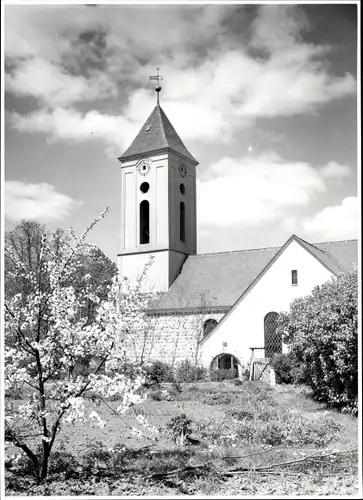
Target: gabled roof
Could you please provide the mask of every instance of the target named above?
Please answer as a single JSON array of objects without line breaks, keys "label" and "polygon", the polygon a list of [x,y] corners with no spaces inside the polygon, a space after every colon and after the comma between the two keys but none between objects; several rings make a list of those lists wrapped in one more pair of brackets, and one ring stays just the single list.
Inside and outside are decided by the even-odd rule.
[{"label": "gabled roof", "polygon": [[159,104],[154,107],[154,109],[127,150],[122,155],[118,160],[123,160],[130,157],[163,149],[170,149],[178,153],[187,158],[195,164],[199,164],[187,149]]},{"label": "gabled roof", "polygon": [[251,289],[255,284],[271,266],[292,240],[297,241],[335,275],[357,269],[357,240],[318,243],[313,245],[293,234],[282,247],[271,247],[237,251],[206,254],[192,255],[187,258],[179,275],[174,282],[168,292],[160,294],[152,310],[167,313],[182,309],[186,312],[200,309],[202,307],[212,310],[228,311],[236,301]]},{"label": "gabled roof", "polygon": [[[357,269],[357,240],[353,240],[334,242],[329,242],[312,245],[293,234],[279,250],[265,267],[256,277],[244,291],[214,329],[204,336],[201,342],[203,344],[211,337],[237,306],[244,298],[278,258],[294,239],[300,244],[310,253],[314,256],[327,268],[335,275],[337,275],[343,272],[348,272]],[[340,254],[341,258],[345,253],[345,258],[339,263],[337,260],[327,253],[326,249],[326,245],[331,246],[331,248],[335,250],[335,255]],[[346,252],[342,251],[345,246],[348,251]],[[336,247],[340,247],[338,251]],[[350,259],[346,257],[349,255]]]}]

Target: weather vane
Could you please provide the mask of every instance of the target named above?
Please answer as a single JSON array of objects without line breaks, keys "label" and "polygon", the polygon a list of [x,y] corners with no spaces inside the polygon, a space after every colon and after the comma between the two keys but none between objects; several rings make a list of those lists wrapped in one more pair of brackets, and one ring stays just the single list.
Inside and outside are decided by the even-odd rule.
[{"label": "weather vane", "polygon": [[157,104],[159,104],[159,94],[161,90],[160,81],[161,79],[162,81],[163,77],[159,75],[159,68],[157,68],[157,70],[158,74],[155,76],[149,76],[149,80],[157,80],[157,87],[156,85],[155,90],[157,93]]}]

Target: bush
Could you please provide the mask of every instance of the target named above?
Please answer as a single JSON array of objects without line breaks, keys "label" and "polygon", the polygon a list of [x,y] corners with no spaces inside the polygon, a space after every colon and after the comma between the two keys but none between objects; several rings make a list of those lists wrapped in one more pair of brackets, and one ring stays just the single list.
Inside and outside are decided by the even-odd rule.
[{"label": "bush", "polygon": [[147,376],[148,380],[151,384],[160,385],[161,382],[172,382],[175,380],[174,371],[173,367],[170,365],[161,361],[155,361],[148,365],[145,365],[144,369]]},{"label": "bush", "polygon": [[276,377],[276,383],[280,384],[284,383],[286,384],[290,384],[294,382],[294,371],[296,360],[294,361],[292,354],[277,354],[272,358],[271,362],[271,366],[274,368]]},{"label": "bush", "polygon": [[239,421],[253,420],[255,417],[253,411],[245,410],[236,410],[231,413],[231,415],[232,417]]},{"label": "bush", "polygon": [[173,439],[179,444],[184,444],[185,436],[189,435],[192,431],[191,424],[192,426],[192,420],[183,413],[174,417],[167,423],[167,427],[168,431],[172,434]]},{"label": "bush", "polygon": [[358,404],[358,319],[357,272],[341,275],[337,278],[322,285],[314,288],[311,295],[297,299],[291,304],[289,313],[279,314],[278,327],[283,336],[283,341],[291,345],[291,353],[301,366],[301,374],[305,382],[312,390],[312,396],[317,400],[345,411],[349,411],[356,415]]},{"label": "bush", "polygon": [[220,369],[216,370],[211,370],[210,373],[210,377],[212,381],[219,381],[228,380],[236,378],[238,373],[236,369]]},{"label": "bush", "polygon": [[187,359],[180,364],[177,368],[176,373],[176,377],[179,382],[194,382],[199,381],[205,379],[207,373],[205,368],[201,366],[194,365]]},{"label": "bush", "polygon": [[202,398],[203,403],[210,405],[228,405],[232,403],[233,399],[231,395],[223,392],[219,393],[213,393],[206,395]]},{"label": "bush", "polygon": [[168,390],[154,389],[149,392],[149,397],[151,400],[158,401],[173,401],[173,396]]}]

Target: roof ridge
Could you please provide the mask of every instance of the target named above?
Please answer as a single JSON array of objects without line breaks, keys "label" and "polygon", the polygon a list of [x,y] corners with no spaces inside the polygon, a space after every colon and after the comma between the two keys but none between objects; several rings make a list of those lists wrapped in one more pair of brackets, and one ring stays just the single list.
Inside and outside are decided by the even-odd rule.
[{"label": "roof ridge", "polygon": [[344,243],[349,242],[358,241],[358,238],[349,238],[351,239],[339,240],[327,241],[319,242],[315,242],[314,245],[337,243]]},{"label": "roof ridge", "polygon": [[282,247],[280,246],[271,246],[267,247],[254,248],[244,249],[227,251],[211,252],[200,253],[192,255],[190,255],[190,257],[203,256],[213,255],[224,254],[228,254],[245,252],[261,250],[276,249],[278,249]]},{"label": "roof ridge", "polygon": [[[235,250],[228,251],[208,252],[199,253],[189,256],[191,257],[206,256],[210,255],[227,254],[260,250],[277,249],[282,248],[280,247],[284,245],[278,245],[274,246],[269,246],[265,247],[251,248]],[[319,242],[311,243],[300,237],[294,234],[295,237],[308,245],[313,247],[325,254],[331,255],[326,252],[326,251],[316,246],[317,245],[338,243],[355,242],[359,240],[357,239],[335,240],[331,241]]]}]

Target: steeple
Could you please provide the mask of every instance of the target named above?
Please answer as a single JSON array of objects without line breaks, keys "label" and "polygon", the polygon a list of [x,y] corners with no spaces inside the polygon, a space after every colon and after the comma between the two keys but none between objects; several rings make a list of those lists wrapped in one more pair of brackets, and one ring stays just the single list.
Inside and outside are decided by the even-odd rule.
[{"label": "steeple", "polygon": [[163,110],[158,103],[142,127],[132,143],[123,154],[119,158],[120,161],[144,154],[158,151],[169,150],[173,151],[190,160],[196,166],[198,162],[187,149]]},{"label": "steeple", "polygon": [[129,278],[132,282],[137,281],[150,257],[153,256],[153,263],[148,272],[144,290],[153,290],[166,291],[178,275],[187,257],[196,253],[197,236],[196,223],[196,168],[198,162],[187,149],[160,105],[159,98],[161,88],[158,81],[162,78],[158,75],[149,78],[157,81],[156,91],[157,95],[157,104],[131,144],[118,159],[121,164],[121,247],[118,256],[118,266],[120,275]]}]

